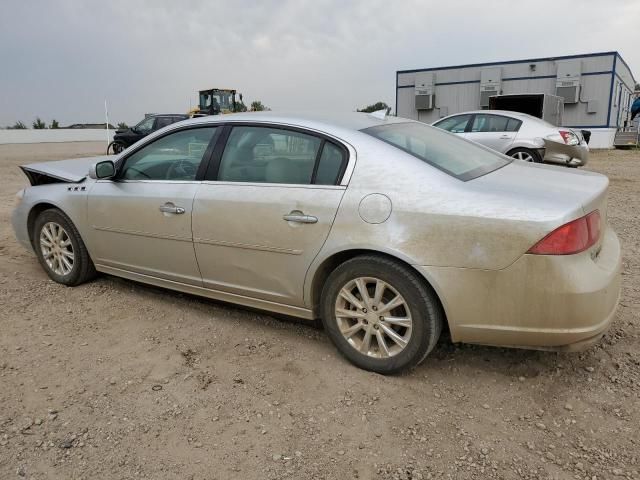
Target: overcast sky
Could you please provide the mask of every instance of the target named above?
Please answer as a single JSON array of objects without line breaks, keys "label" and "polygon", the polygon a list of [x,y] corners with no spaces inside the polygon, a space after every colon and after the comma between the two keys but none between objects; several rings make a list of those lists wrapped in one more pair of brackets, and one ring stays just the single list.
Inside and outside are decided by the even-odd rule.
[{"label": "overcast sky", "polygon": [[487,0],[392,1],[388,0],[205,1],[171,0],[138,1],[134,0],[1,0],[0,5],[0,126],[20,121],[30,124],[37,115],[48,122],[55,117],[61,124],[103,121],[105,97],[108,102],[111,122],[135,123],[147,112],[186,112],[196,101],[196,90],[212,87],[235,88],[244,94],[245,104],[257,99],[275,110],[326,109],[349,111],[380,100],[394,105],[395,70],[618,50],[640,81],[640,0],[525,1]]}]

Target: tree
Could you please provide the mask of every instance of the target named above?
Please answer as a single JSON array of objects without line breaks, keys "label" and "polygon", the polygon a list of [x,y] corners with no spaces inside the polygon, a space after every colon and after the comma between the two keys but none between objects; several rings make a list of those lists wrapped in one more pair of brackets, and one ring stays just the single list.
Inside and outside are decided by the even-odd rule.
[{"label": "tree", "polygon": [[50,124],[49,128],[52,129],[59,129],[59,122],[57,120],[53,119]]},{"label": "tree", "polygon": [[235,111],[238,112],[245,112],[247,111],[247,107],[242,100],[240,100],[236,102],[236,107]]},{"label": "tree", "polygon": [[127,129],[129,128],[127,124],[124,122],[120,122],[117,124],[117,128],[120,129]]},{"label": "tree", "polygon": [[388,114],[390,110],[390,108],[386,103],[382,102],[378,102],[376,103],[368,106],[360,110],[356,110],[359,112],[370,113],[386,109]]},{"label": "tree", "polygon": [[262,104],[262,102],[258,100],[251,102],[251,111],[265,111],[270,110],[269,108]]},{"label": "tree", "polygon": [[18,121],[12,126],[7,128],[10,129],[27,129],[27,127],[23,122],[19,121]]},{"label": "tree", "polygon": [[45,129],[46,127],[46,125],[38,116],[35,121],[32,124],[33,128],[36,129]]}]

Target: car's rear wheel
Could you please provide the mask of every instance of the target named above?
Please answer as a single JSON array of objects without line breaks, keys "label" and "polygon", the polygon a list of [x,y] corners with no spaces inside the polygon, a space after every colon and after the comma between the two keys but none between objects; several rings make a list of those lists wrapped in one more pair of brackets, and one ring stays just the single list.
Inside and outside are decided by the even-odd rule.
[{"label": "car's rear wheel", "polygon": [[34,226],[33,245],[40,263],[52,280],[68,286],[78,285],[94,277],[96,272],[93,263],[83,242],[77,230],[69,218],[58,209],[49,209],[44,211],[36,218]]},{"label": "car's rear wheel", "polygon": [[525,148],[517,148],[512,150],[507,154],[510,156],[517,159],[529,162],[537,163],[541,163],[542,161],[541,157],[540,157],[539,153],[534,150],[529,149]]},{"label": "car's rear wheel", "polygon": [[321,317],[327,333],[340,352],[350,361],[361,368],[384,374],[390,374],[414,367],[421,362],[434,347],[439,337],[444,319],[442,308],[433,290],[410,268],[383,256],[367,255],[356,257],[337,267],[330,275],[323,290],[321,301]]}]

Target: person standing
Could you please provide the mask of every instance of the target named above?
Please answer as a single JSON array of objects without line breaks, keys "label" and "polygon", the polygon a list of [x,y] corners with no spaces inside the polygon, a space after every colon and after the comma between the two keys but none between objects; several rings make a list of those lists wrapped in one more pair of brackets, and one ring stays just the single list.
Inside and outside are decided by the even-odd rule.
[{"label": "person standing", "polygon": [[636,116],[640,114],[640,96],[638,96],[633,102],[631,108],[631,121],[633,121]]}]

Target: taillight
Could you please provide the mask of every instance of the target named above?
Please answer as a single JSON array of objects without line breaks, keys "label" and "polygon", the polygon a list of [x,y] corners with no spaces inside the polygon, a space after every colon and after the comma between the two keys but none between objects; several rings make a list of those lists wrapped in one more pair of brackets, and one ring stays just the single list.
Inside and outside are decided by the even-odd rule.
[{"label": "taillight", "polygon": [[559,132],[562,137],[562,138],[567,145],[578,145],[580,142],[578,137],[573,132],[567,131],[559,130]]},{"label": "taillight", "polygon": [[567,255],[579,253],[588,249],[599,241],[600,234],[600,215],[598,209],[589,214],[566,224],[553,231],[531,248],[527,253],[543,255]]}]

